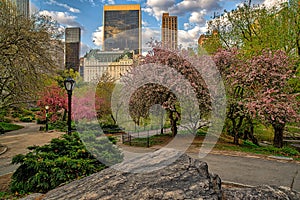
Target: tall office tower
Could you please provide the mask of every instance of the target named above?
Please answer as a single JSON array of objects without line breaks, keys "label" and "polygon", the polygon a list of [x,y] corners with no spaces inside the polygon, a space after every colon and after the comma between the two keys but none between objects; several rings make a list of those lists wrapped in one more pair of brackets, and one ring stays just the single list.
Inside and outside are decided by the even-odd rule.
[{"label": "tall office tower", "polygon": [[65,33],[65,65],[66,69],[73,69],[76,71],[80,70],[79,69],[80,62],[79,61],[81,33],[81,29],[78,27],[74,27],[70,28],[66,28]]},{"label": "tall office tower", "polygon": [[12,3],[15,4],[17,9],[19,13],[20,14],[28,18],[29,18],[30,14],[30,11],[29,0],[11,0]]},{"label": "tall office tower", "polygon": [[177,16],[169,16],[169,13],[163,13],[162,18],[162,29],[161,34],[162,34],[161,38],[162,40],[162,44],[167,47],[173,49],[177,49],[178,43],[178,31],[177,20]]},{"label": "tall office tower", "polygon": [[121,50],[121,51],[125,50],[129,51],[134,50],[134,54],[141,54],[141,9],[139,4],[132,4],[128,5],[104,5],[103,22],[104,27],[103,48],[104,51]]}]

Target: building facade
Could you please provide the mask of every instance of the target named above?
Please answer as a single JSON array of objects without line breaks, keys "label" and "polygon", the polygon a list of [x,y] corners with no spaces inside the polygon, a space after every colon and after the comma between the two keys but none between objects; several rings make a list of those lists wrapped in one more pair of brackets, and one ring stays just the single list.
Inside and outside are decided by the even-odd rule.
[{"label": "building facade", "polygon": [[117,50],[124,51],[131,51],[133,50],[135,54],[141,54],[141,45],[142,40],[141,31],[141,9],[139,4],[132,4],[128,5],[104,5],[103,16],[104,33],[103,38],[103,51],[112,51]]},{"label": "building facade", "polygon": [[162,27],[161,34],[162,45],[168,48],[175,49],[177,49],[178,45],[178,31],[177,16],[170,16],[169,13],[163,13],[162,18]]},{"label": "building facade", "polygon": [[15,4],[16,7],[19,14],[25,17],[29,18],[30,14],[30,5],[29,0],[11,0],[12,3]]},{"label": "building facade", "polygon": [[81,31],[82,30],[78,27],[73,27],[71,28],[66,28],[65,33],[65,68],[68,69],[72,69],[75,71],[79,71],[79,67],[80,63],[79,59],[80,51]]},{"label": "building facade", "polygon": [[121,51],[102,51],[98,49],[93,49],[84,56],[83,61],[83,67],[84,81],[87,82],[97,82],[100,78],[103,75],[107,73],[108,74],[115,80],[119,80],[122,75],[124,74],[132,67],[133,63],[133,53]]}]

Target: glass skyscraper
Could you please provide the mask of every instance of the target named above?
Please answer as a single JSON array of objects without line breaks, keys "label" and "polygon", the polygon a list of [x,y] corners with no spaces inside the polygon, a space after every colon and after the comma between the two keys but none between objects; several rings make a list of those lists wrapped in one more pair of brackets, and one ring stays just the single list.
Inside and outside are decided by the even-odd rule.
[{"label": "glass skyscraper", "polygon": [[28,18],[29,18],[30,14],[30,11],[29,0],[11,0],[12,3],[15,4],[18,11],[20,15],[24,16]]},{"label": "glass skyscraper", "polygon": [[132,4],[128,5],[105,5],[104,8],[103,20],[104,28],[103,47],[104,51],[121,50],[130,50],[128,51],[134,50],[135,54],[141,54],[141,12],[140,5],[136,4]]},{"label": "glass skyscraper", "polygon": [[80,47],[81,33],[81,29],[78,27],[74,27],[70,28],[66,28],[65,33],[65,65],[66,69],[73,69],[78,72],[80,63],[79,62]]}]

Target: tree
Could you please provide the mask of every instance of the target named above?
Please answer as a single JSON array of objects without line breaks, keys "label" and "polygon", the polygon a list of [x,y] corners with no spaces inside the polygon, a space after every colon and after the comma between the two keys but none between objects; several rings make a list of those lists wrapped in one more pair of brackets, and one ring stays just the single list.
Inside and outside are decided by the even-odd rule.
[{"label": "tree", "polygon": [[49,112],[50,118],[48,119],[53,122],[59,119],[63,120],[67,110],[68,110],[67,99],[67,94],[65,90],[57,85],[53,84],[52,85],[45,87],[43,91],[42,91],[39,96],[41,98],[37,101],[37,105],[41,108],[42,112],[40,113],[39,114],[39,118],[43,120],[45,119],[45,106],[49,106]]},{"label": "tree", "polygon": [[[97,82],[96,93],[97,96],[102,99],[102,100],[97,110],[97,116],[102,122],[110,124],[116,124],[116,121],[112,113],[111,108],[111,99],[112,93],[114,89],[115,85],[115,80],[112,76],[111,78],[110,74],[107,72],[100,77],[99,78]],[[107,119],[107,116],[109,116],[109,119]]]},{"label": "tree", "polygon": [[3,108],[34,100],[36,96],[36,92],[40,90],[44,85],[44,81],[47,76],[53,73],[56,66],[54,60],[53,49],[56,44],[55,40],[59,35],[54,22],[49,18],[41,16],[36,16],[29,19],[23,17],[17,14],[17,10],[9,1],[1,0],[0,9],[1,16],[0,23],[0,71],[1,75],[0,80],[0,108]]},{"label": "tree", "polygon": [[244,88],[239,85],[234,84],[236,80],[236,77],[229,77],[233,73],[232,70],[233,66],[239,66],[243,64],[243,60],[238,57],[238,50],[235,48],[228,50],[219,50],[213,57],[215,62],[218,69],[221,73],[226,86],[227,106],[227,117],[228,121],[227,121],[225,129],[227,133],[228,133],[234,137],[233,142],[235,144],[239,144],[239,137],[240,139],[243,135],[243,139],[250,139],[253,143],[258,145],[258,141],[254,136],[254,129],[253,120],[247,107],[244,100],[245,95],[244,94]]},{"label": "tree", "polygon": [[79,88],[73,96],[72,105],[73,110],[72,113],[73,118],[75,121],[87,119],[88,120],[96,119],[97,115],[97,111],[98,111],[102,108],[104,100],[100,98],[98,94],[93,91],[93,88],[86,86],[85,87]]},{"label": "tree", "polygon": [[289,54],[300,55],[300,39],[299,35],[300,31],[300,9],[297,0],[293,0],[288,3],[286,2],[279,5],[277,3],[274,7],[268,8],[262,5],[251,5],[251,2],[240,5],[237,9],[230,11],[224,11],[224,14],[215,18],[209,22],[209,32],[217,31],[223,45],[227,49],[237,47],[244,50],[250,57],[255,54],[260,54],[264,49],[277,50],[283,50]]},{"label": "tree", "polygon": [[244,89],[244,95],[242,103],[248,110],[251,114],[266,123],[271,124],[274,129],[274,146],[279,147],[283,147],[283,133],[286,123],[299,120],[299,103],[296,99],[296,95],[291,93],[292,90],[287,82],[293,75],[293,64],[285,52],[278,50],[276,51],[265,51],[260,55],[252,56],[249,60],[244,60],[238,52],[235,56],[241,61],[229,66],[229,74],[227,78],[232,80],[232,87],[234,88],[238,86]]},{"label": "tree", "polygon": [[[195,63],[203,68],[208,67],[207,61],[208,63],[207,57],[190,56],[188,52],[179,52],[168,49],[162,48],[157,44],[153,43],[153,49],[143,59],[143,63],[140,64],[146,69],[141,69],[137,67],[134,68],[124,76],[122,80],[126,86],[123,92],[126,93],[128,89],[135,89],[134,93],[130,94],[129,108],[131,116],[137,124],[140,122],[140,118],[147,118],[149,115],[149,108],[156,104],[160,104],[167,111],[169,119],[171,123],[171,130],[174,137],[177,133],[177,123],[192,125],[194,132],[203,125],[203,122],[208,118],[211,107],[211,100],[209,94],[208,88],[196,66],[194,65]],[[183,97],[177,97],[182,91]],[[189,115],[189,119],[183,117]],[[190,98],[195,94],[195,98]],[[189,61],[194,61],[193,64]],[[190,91],[187,86],[190,86]],[[204,68],[201,72],[205,71]],[[191,108],[193,110],[187,110]]]}]

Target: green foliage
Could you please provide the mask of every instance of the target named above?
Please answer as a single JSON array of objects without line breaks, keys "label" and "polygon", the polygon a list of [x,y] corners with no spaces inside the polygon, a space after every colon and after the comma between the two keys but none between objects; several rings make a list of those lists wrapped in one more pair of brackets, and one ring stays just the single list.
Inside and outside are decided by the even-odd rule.
[{"label": "green foliage", "polygon": [[111,144],[117,144],[118,139],[116,138],[118,137],[112,136],[108,136],[108,140],[111,142],[113,143]]},{"label": "green foliage", "polygon": [[6,132],[7,132],[20,129],[24,127],[19,125],[3,122],[0,122],[0,127],[2,127],[5,133]]},{"label": "green foliage", "polygon": [[109,166],[116,164],[122,161],[123,159],[123,155],[121,151],[114,145],[117,141],[115,137],[107,137],[101,132],[96,128],[95,130],[87,129],[86,130],[88,131],[80,131],[79,135],[86,147],[89,152],[95,157],[103,163],[104,163]]},{"label": "green foliage", "polygon": [[26,116],[24,117],[20,117],[20,121],[25,122],[31,122],[35,119],[34,118],[30,116]]},{"label": "green foliage", "polygon": [[36,15],[29,18],[24,17],[18,14],[16,7],[12,5],[12,1],[0,0],[1,4],[0,9],[1,16],[0,31],[0,72],[1,76],[0,87],[0,109],[1,109],[13,106],[21,106],[23,102],[31,101],[36,99],[38,91],[44,86],[44,82],[47,77],[52,75],[58,63],[58,59],[55,58],[56,51],[49,51],[49,49],[57,49],[57,42],[53,42],[58,37],[59,28],[58,24],[56,24],[48,17],[40,15]]},{"label": "green foliage", "polygon": [[21,164],[19,168],[15,172],[12,177],[11,187],[11,191],[20,193],[39,192],[46,192],[56,187],[61,184],[90,175],[105,168],[105,165],[100,162],[89,152],[81,141],[77,133],[69,135],[66,134],[59,138],[52,139],[50,143],[43,146],[32,146],[27,148],[31,151],[25,155],[20,154],[13,157],[12,162],[14,164]]},{"label": "green foliage", "polygon": [[60,121],[54,121],[56,122],[49,123],[48,128],[50,130],[55,130],[63,132],[66,132],[68,127],[67,125],[67,121],[62,121],[58,120]]},{"label": "green foliage", "polygon": [[250,141],[246,140],[243,141],[243,146],[250,147],[257,148],[258,146]]},{"label": "green foliage", "polygon": [[205,128],[198,129],[196,135],[197,136],[206,136],[208,129],[208,127],[203,127]]},{"label": "green foliage", "polygon": [[256,145],[249,141],[244,141],[242,145],[237,146],[237,145],[226,144],[222,143],[223,144],[217,144],[215,148],[219,149],[220,150],[224,150],[237,151],[253,153],[258,154],[268,155],[283,156],[292,157],[295,159],[299,159],[300,157],[300,152],[298,151],[294,148],[287,146],[285,146],[281,148],[277,148],[273,146],[272,145],[263,147],[259,146]]},{"label": "green foliage", "polygon": [[104,125],[100,125],[104,133],[109,134],[111,134],[123,132],[123,129],[118,126],[119,125],[113,124],[102,124]]}]

